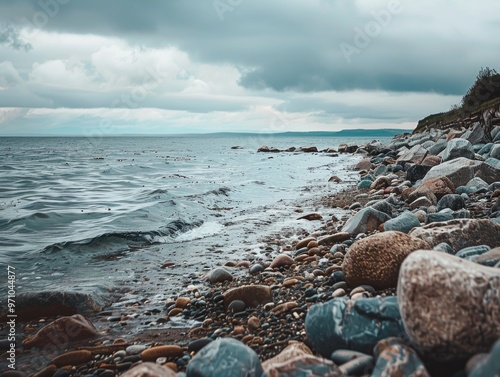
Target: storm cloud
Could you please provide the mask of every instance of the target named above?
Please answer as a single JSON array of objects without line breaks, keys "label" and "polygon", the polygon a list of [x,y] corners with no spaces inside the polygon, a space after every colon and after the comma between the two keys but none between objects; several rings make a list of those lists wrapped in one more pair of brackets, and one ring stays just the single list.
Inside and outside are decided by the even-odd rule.
[{"label": "storm cloud", "polygon": [[[21,0],[0,3],[0,54],[0,106],[12,108],[155,108],[192,114],[218,112],[233,114],[264,108],[303,114],[311,122],[301,128],[327,127],[326,116],[346,120],[344,126],[349,127],[349,119],[387,119],[389,126],[410,124],[434,111],[443,111],[458,101],[474,80],[481,66],[498,68],[497,37],[500,33],[500,3],[490,0],[474,3],[463,0],[445,1],[417,0],[276,0],[271,2],[262,0],[133,1],[129,0]],[[161,72],[164,77],[152,84],[143,84],[150,70]],[[360,100],[380,97],[397,102],[377,103],[376,107]],[[137,98],[131,104],[121,98],[132,95],[134,90]],[[425,107],[401,100],[414,101],[417,97]],[[342,95],[351,99],[349,103],[341,100]]]}]

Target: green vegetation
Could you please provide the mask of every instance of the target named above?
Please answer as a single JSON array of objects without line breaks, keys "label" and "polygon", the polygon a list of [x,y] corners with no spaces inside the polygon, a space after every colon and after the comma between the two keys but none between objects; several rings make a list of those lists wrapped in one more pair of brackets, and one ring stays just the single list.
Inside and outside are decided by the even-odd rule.
[{"label": "green vegetation", "polygon": [[500,103],[500,74],[495,70],[487,67],[481,69],[478,74],[474,83],[463,97],[460,104],[452,106],[449,111],[430,115],[419,121],[414,133],[420,132],[432,125],[446,125],[454,123],[466,118],[475,117],[485,109],[495,106]]}]

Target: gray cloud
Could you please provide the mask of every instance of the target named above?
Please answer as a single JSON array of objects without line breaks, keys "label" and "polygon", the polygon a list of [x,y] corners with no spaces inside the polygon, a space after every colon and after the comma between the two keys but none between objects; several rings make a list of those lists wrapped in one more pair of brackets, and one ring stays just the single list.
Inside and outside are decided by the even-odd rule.
[{"label": "gray cloud", "polygon": [[2,23],[0,23],[0,44],[2,44],[12,48],[16,50],[20,50],[29,51],[32,49],[32,45],[24,40],[20,37],[19,32],[14,26]]},{"label": "gray cloud", "polygon": [[[73,1],[65,5],[58,5],[43,27],[49,30],[62,32],[98,34],[121,37],[135,43],[152,46],[174,45],[189,53],[192,58],[202,62],[235,64],[246,70],[239,84],[250,89],[270,88],[279,91],[293,90],[300,91],[374,89],[397,91],[436,92],[446,94],[463,94],[481,66],[494,65],[496,57],[493,47],[500,28],[488,15],[500,10],[496,2],[486,1],[480,5],[467,2],[457,2],[452,9],[446,1],[420,2],[420,9],[407,0],[400,0],[400,12],[391,14],[386,26],[381,15],[387,15],[388,2],[377,2],[371,11],[358,7],[356,1],[334,0],[313,0],[306,2],[290,2],[285,0],[267,1],[262,0],[246,1],[224,13],[222,22],[214,7],[215,1],[151,0],[145,3],[129,0],[95,0]],[[35,23],[37,13],[43,12],[37,0],[20,0],[13,4],[0,4],[0,14],[6,14],[21,24],[23,19]],[[469,13],[483,5],[489,10],[481,18],[469,17]],[[354,52],[346,59],[342,44],[351,46]],[[469,23],[471,32],[464,29],[464,19]],[[365,35],[371,30],[372,37]]]}]

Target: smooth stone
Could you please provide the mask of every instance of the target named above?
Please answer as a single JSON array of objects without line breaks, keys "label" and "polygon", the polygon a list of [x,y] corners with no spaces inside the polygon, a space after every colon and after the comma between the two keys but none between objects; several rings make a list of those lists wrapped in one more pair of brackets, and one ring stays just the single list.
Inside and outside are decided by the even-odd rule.
[{"label": "smooth stone", "polygon": [[[149,362],[145,362],[137,365],[121,375],[123,377],[176,377],[177,373],[166,367],[158,364]],[[101,376],[102,374],[98,375]]]},{"label": "smooth stone", "polygon": [[340,366],[339,369],[344,375],[351,376],[360,376],[365,375],[370,372],[373,368],[374,364],[374,360],[373,356],[369,355],[365,355],[356,358]]},{"label": "smooth stone", "polygon": [[374,170],[373,175],[377,177],[387,173],[388,171],[388,167],[384,165],[380,165]]},{"label": "smooth stone", "polygon": [[322,246],[342,242],[350,238],[350,234],[346,232],[337,232],[337,233],[330,235],[328,235],[318,238],[318,245]]},{"label": "smooth stone", "polygon": [[424,178],[425,176],[429,171],[432,167],[433,166],[415,164],[408,169],[406,173],[406,179],[412,182],[413,183]]},{"label": "smooth stone", "polygon": [[402,214],[395,218],[391,219],[384,223],[384,231],[399,231],[404,233],[408,233],[412,229],[420,226],[420,221],[414,213],[409,211],[402,212]]},{"label": "smooth stone", "polygon": [[300,241],[296,244],[295,249],[298,250],[305,247],[309,244],[309,242],[316,240],[314,237],[309,237]]},{"label": "smooth stone", "polygon": [[254,331],[260,328],[261,327],[261,323],[258,317],[254,316],[253,316],[249,318],[247,322],[248,328],[253,331]]},{"label": "smooth stone", "polygon": [[484,189],[488,190],[490,185],[480,178],[478,177],[476,177],[472,179],[467,183],[466,187],[475,187],[479,190],[480,189]]},{"label": "smooth stone", "polygon": [[408,162],[417,163],[417,164],[421,163],[428,153],[428,152],[425,148],[420,145],[415,145],[409,150],[405,152],[404,152],[398,157],[397,162],[400,163]]},{"label": "smooth stone", "polygon": [[316,213],[310,213],[312,214],[307,214],[299,217],[297,220],[306,220],[311,221],[322,220],[323,218],[320,214]]},{"label": "smooth stone", "polygon": [[228,306],[228,311],[234,313],[243,312],[246,308],[246,306],[244,302],[240,300],[233,300]]},{"label": "smooth stone", "polygon": [[370,207],[375,209],[381,212],[385,213],[389,216],[392,216],[393,206],[390,204],[385,200],[379,200],[381,201],[376,201],[375,203],[367,205],[367,207]]},{"label": "smooth stone", "polygon": [[397,294],[401,314],[407,334],[418,352],[427,357],[441,362],[462,360],[488,350],[500,336],[500,298],[498,294],[500,287],[500,269],[486,267],[451,255],[424,250],[419,250],[411,254],[403,263],[400,273]]},{"label": "smooth stone", "polygon": [[99,335],[95,327],[91,321],[81,315],[77,314],[69,317],[62,317],[50,323],[46,326],[40,329],[36,334],[27,336],[22,345],[27,348],[38,347],[42,347],[46,345],[53,344],[55,339],[65,338],[65,342],[70,342],[83,340],[93,338]]},{"label": "smooth stone", "polygon": [[444,222],[449,221],[454,219],[454,216],[450,213],[432,213],[428,215],[426,220],[426,224],[429,224],[439,222]]},{"label": "smooth stone", "polygon": [[361,352],[344,349],[340,349],[335,351],[331,354],[330,360],[334,362],[335,364],[340,366],[341,365],[346,363],[359,357],[365,356],[369,356],[366,354]]},{"label": "smooth stone", "polygon": [[428,198],[424,196],[422,196],[415,200],[410,203],[410,208],[412,209],[427,208],[435,204],[433,202]]},{"label": "smooth stone", "polygon": [[362,209],[347,221],[342,229],[342,232],[346,232],[350,234],[355,235],[361,233],[366,233],[371,232],[378,229],[379,225],[383,224],[385,222],[391,218],[388,215],[373,208],[369,207]]},{"label": "smooth stone", "polygon": [[460,258],[472,260],[470,259],[479,256],[483,254],[491,249],[489,246],[485,245],[477,245],[479,246],[475,246],[467,247],[458,251],[455,255]]},{"label": "smooth stone", "polygon": [[187,297],[178,297],[175,302],[175,307],[184,309],[191,301],[191,299]]},{"label": "smooth stone", "polygon": [[243,286],[232,288],[225,292],[223,297],[224,301],[224,306],[226,310],[231,302],[235,300],[239,300],[245,303],[246,307],[256,307],[259,305],[274,301],[272,299],[271,289],[269,286],[261,285],[246,285]]},{"label": "smooth stone", "polygon": [[305,376],[310,377],[342,377],[344,376],[337,366],[328,360],[310,355],[301,355],[281,363],[271,364],[267,372],[262,375],[262,377],[301,377]]},{"label": "smooth stone", "polygon": [[429,153],[432,155],[436,156],[440,153],[446,148],[447,144],[446,140],[440,139],[432,146],[428,149]]},{"label": "smooth stone", "polygon": [[369,170],[372,168],[372,164],[370,160],[371,159],[363,159],[357,163],[354,169],[357,170]]},{"label": "smooth stone", "polygon": [[473,160],[475,155],[473,147],[471,143],[467,140],[459,138],[457,138],[448,142],[447,146],[443,152],[442,157],[443,163],[460,157],[469,159]]},{"label": "smooth stone", "polygon": [[288,267],[294,264],[295,260],[290,256],[286,254],[281,254],[277,256],[276,256],[270,265],[270,268]]},{"label": "smooth stone", "polygon": [[375,190],[383,189],[390,186],[391,185],[391,181],[388,177],[384,176],[380,176],[375,179],[375,181],[370,185],[370,189]]},{"label": "smooth stone", "polygon": [[371,180],[363,179],[358,183],[357,187],[359,191],[360,190],[369,189],[372,183],[372,181]]},{"label": "smooth stone", "polygon": [[351,287],[355,287],[359,285],[366,284],[379,288],[392,288],[396,286],[400,267],[404,259],[414,250],[431,248],[426,242],[403,233],[393,231],[381,232],[355,242],[350,248],[346,254],[342,265],[342,269],[346,281]]},{"label": "smooth stone", "polygon": [[389,338],[380,341],[375,347],[374,352],[376,359],[376,363],[374,368],[370,377],[402,376],[425,377],[431,377],[425,366],[415,351],[406,345],[401,339],[395,338]]},{"label": "smooth stone", "polygon": [[500,224],[496,224],[490,220],[482,219],[457,219],[444,222],[428,224],[422,227],[416,228],[411,231],[410,235],[424,240],[433,247],[438,244],[444,242],[448,244],[455,250],[460,250],[466,247],[486,244],[492,248],[500,246]]},{"label": "smooth stone", "polygon": [[449,194],[444,196],[438,201],[437,206],[437,211],[440,211],[447,208],[451,209],[454,211],[456,211],[460,209],[465,208],[465,202],[464,198],[460,195],[454,194]]},{"label": "smooth stone", "polygon": [[[29,293],[20,292],[16,294],[16,311],[17,319],[21,321],[27,321],[40,318],[62,316],[70,316],[76,314],[81,314],[83,315],[101,311],[102,307],[91,295],[78,292],[46,291],[40,292],[27,292]],[[7,314],[2,307],[0,310],[0,320],[5,322]]]},{"label": "smooth stone", "polygon": [[439,165],[442,161],[441,157],[434,155],[429,155],[422,161],[421,165],[427,166],[431,167]]},{"label": "smooth stone", "polygon": [[211,271],[208,275],[208,279],[210,283],[214,284],[223,282],[228,281],[232,281],[234,278],[232,274],[224,268],[218,267]]},{"label": "smooth stone", "polygon": [[326,302],[312,305],[307,314],[305,324],[307,337],[310,341],[314,350],[326,358],[330,357],[334,351],[341,349],[348,349],[370,354],[377,342],[388,337],[406,337],[397,303],[397,298],[393,296],[384,298],[379,297],[357,300],[352,300],[344,298],[336,298]]},{"label": "smooth stone", "polygon": [[147,348],[145,345],[129,345],[125,350],[128,356],[129,355],[137,355],[139,354]]},{"label": "smooth stone", "polygon": [[178,357],[182,356],[184,352],[181,346],[175,345],[165,345],[161,346],[158,346],[147,349],[141,352],[140,356],[143,361],[156,361],[158,358],[163,357],[169,358],[174,357]]},{"label": "smooth stone", "polygon": [[204,347],[213,341],[213,339],[211,338],[201,338],[190,342],[188,345],[188,351],[189,353],[194,352],[198,352]]},{"label": "smooth stone", "polygon": [[489,184],[500,180],[500,169],[479,161],[475,161],[461,157],[450,161],[444,162],[441,164],[432,168],[423,179],[424,183],[429,180],[444,176],[450,179],[455,187],[464,186],[472,179],[475,177],[479,177]]},{"label": "smooth stone", "polygon": [[289,301],[291,302],[286,302],[275,306],[275,307],[270,310],[270,314],[273,315],[280,315],[298,307],[300,307],[298,303],[294,301]]},{"label": "smooth stone", "polygon": [[500,339],[494,345],[490,353],[481,359],[472,369],[468,375],[468,377],[490,377],[495,376],[495,377],[500,375]]},{"label": "smooth stone", "polygon": [[312,350],[303,343],[299,342],[295,342],[290,344],[277,355],[263,362],[262,365],[265,373],[269,373],[269,371],[274,365],[286,362],[296,357],[307,355],[313,355]]},{"label": "smooth stone", "polygon": [[440,252],[443,252],[448,254],[455,255],[455,250],[448,244],[444,242],[441,243],[433,247],[433,250]]},{"label": "smooth stone", "polygon": [[71,351],[63,354],[54,358],[51,362],[53,364],[57,367],[61,367],[69,365],[77,366],[88,362],[94,358],[91,352],[87,350],[80,350],[78,351]]},{"label": "smooth stone", "polygon": [[263,271],[264,271],[264,267],[260,264],[257,263],[257,264],[252,265],[249,270],[249,273],[253,275],[257,274]]},{"label": "smooth stone", "polygon": [[473,262],[486,266],[493,267],[500,262],[500,249],[499,247],[487,251],[473,260],[475,261]]},{"label": "smooth stone", "polygon": [[261,376],[263,372],[262,366],[258,356],[252,349],[237,340],[230,338],[222,338],[210,343],[198,352],[189,363],[187,368],[186,377],[254,377]]}]

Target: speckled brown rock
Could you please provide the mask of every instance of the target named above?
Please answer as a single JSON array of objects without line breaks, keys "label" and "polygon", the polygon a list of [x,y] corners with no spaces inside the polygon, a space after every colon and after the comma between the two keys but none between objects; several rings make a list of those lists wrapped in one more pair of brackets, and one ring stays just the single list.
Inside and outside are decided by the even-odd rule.
[{"label": "speckled brown rock", "polygon": [[483,266],[448,254],[424,250],[418,250],[411,254],[402,264],[398,285],[398,301],[404,326],[411,341],[423,355],[441,361],[462,360],[482,352],[487,352],[500,336],[500,273],[498,269]]},{"label": "speckled brown rock", "polygon": [[27,348],[36,347],[40,347],[57,342],[63,342],[65,343],[92,338],[98,336],[98,333],[91,321],[81,315],[77,314],[69,317],[62,317],[50,323],[46,326],[39,330],[36,334],[28,336],[23,342],[23,346]]},{"label": "speckled brown rock", "polygon": [[419,194],[422,192],[426,192],[426,190],[429,190],[439,199],[446,195],[455,193],[455,186],[449,178],[442,176],[443,177],[438,177],[424,181],[424,182],[411,194],[415,196],[414,199],[422,195]]},{"label": "speckled brown rock", "polygon": [[285,362],[298,356],[309,355],[313,354],[309,347],[308,347],[303,343],[297,342],[289,345],[282,351],[274,357],[262,363],[262,365],[264,372],[268,372],[271,367],[276,364]]},{"label": "speckled brown rock", "polygon": [[270,314],[275,315],[279,315],[287,312],[300,306],[299,305],[297,302],[291,301],[292,302],[288,302],[281,304],[278,305],[272,309],[271,308]]},{"label": "speckled brown rock", "polygon": [[481,245],[487,245],[493,248],[500,245],[500,224],[496,224],[489,220],[483,219],[456,219],[438,223],[432,223],[422,227],[414,229],[409,233],[412,236],[424,240],[433,247],[443,242],[447,243],[456,251],[460,250],[466,247]]},{"label": "speckled brown rock", "polygon": [[149,362],[145,362],[134,367],[120,376],[125,377],[176,377],[177,373],[166,367],[161,365]]},{"label": "speckled brown rock", "polygon": [[380,288],[391,288],[396,286],[400,267],[404,259],[414,250],[431,248],[426,242],[397,231],[387,231],[389,232],[378,233],[355,242],[350,248],[346,254],[342,267],[346,282],[352,287],[354,287],[365,284]]},{"label": "speckled brown rock", "polygon": [[224,293],[224,305],[226,310],[230,303],[235,300],[239,300],[244,302],[247,307],[256,307],[261,304],[265,304],[272,301],[272,297],[271,290],[269,286],[261,285],[247,285],[230,289]]}]

